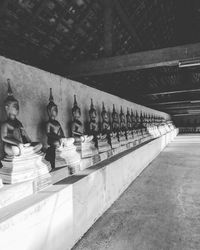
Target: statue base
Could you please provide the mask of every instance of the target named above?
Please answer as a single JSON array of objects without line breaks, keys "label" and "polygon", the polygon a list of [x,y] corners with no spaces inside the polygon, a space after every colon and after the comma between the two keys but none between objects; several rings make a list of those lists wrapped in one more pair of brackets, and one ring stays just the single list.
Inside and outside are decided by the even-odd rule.
[{"label": "statue base", "polygon": [[80,155],[77,151],[77,149],[75,145],[74,144],[74,138],[64,138],[60,141],[62,142],[60,147],[57,150],[56,148],[55,157],[55,168],[57,168],[65,166],[69,167],[71,169],[75,169],[71,172],[78,171],[79,168],[80,170],[80,159],[81,161]]},{"label": "statue base", "polygon": [[134,138],[132,134],[133,133],[128,133],[127,135],[127,139],[128,143],[133,143],[135,139]]},{"label": "statue base", "polygon": [[108,143],[106,138],[102,139],[99,139],[98,142],[98,149],[99,153],[103,153],[109,151],[107,150],[111,150],[111,147],[109,143]]},{"label": "statue base", "polygon": [[115,137],[113,138],[112,136],[111,141],[112,149],[115,149],[121,146],[121,145],[117,137]]},{"label": "statue base", "polygon": [[92,139],[93,139],[93,136],[89,136],[85,135],[77,139],[78,138],[75,138],[75,142],[74,144],[78,153],[80,153],[81,157],[81,159],[86,158],[92,157],[97,154],[98,154],[98,151]]},{"label": "statue base", "polygon": [[98,150],[97,149],[92,141],[88,142],[82,142],[81,147],[81,158],[86,158],[93,157],[93,156],[98,154]]},{"label": "statue base", "polygon": [[120,145],[123,146],[127,144],[128,143],[128,139],[127,141],[125,134],[124,136],[120,136]]},{"label": "statue base", "polygon": [[0,170],[0,177],[2,178],[3,182],[3,183],[10,184],[17,183],[29,180],[38,179],[38,182],[42,183],[40,184],[42,185],[46,185],[48,177],[50,177],[49,173],[51,169],[50,163],[44,159],[44,154],[41,150],[42,146],[41,144],[35,145],[37,146],[25,148],[21,156],[17,156],[11,157],[7,156],[1,161],[3,166]]}]

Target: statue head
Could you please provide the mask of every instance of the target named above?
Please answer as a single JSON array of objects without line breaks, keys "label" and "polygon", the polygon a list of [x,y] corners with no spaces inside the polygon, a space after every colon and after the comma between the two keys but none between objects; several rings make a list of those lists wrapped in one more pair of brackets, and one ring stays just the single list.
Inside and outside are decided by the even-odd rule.
[{"label": "statue head", "polygon": [[109,122],[108,121],[109,119],[108,114],[105,108],[104,101],[102,104],[102,110],[101,114],[103,121]]},{"label": "statue head", "polygon": [[143,122],[146,126],[147,122],[147,118],[146,113],[144,113],[143,118]]},{"label": "statue head", "polygon": [[139,116],[137,111],[136,110],[135,121],[136,119],[136,124],[139,124],[140,122],[140,116]]},{"label": "statue head", "polygon": [[7,97],[4,102],[4,104],[7,116],[9,119],[14,120],[18,114],[19,112],[19,105],[18,100],[17,100],[14,98],[10,83],[10,79],[7,79],[8,86]]},{"label": "statue head", "polygon": [[143,125],[144,121],[144,117],[142,112],[141,110],[140,117],[140,123],[142,123]]},{"label": "statue head", "polygon": [[136,121],[135,116],[132,109],[131,110],[131,119],[132,125],[135,125]]},{"label": "statue head", "polygon": [[57,106],[54,102],[53,96],[52,93],[52,88],[50,88],[50,92],[49,103],[47,106],[47,111],[49,118],[53,120],[57,117],[58,111]]},{"label": "statue head", "polygon": [[128,107],[127,110],[127,114],[126,115],[127,123],[131,123],[131,117]]},{"label": "statue head", "polygon": [[125,115],[123,111],[122,107],[121,105],[120,115],[120,119],[121,123],[125,123],[126,122]]},{"label": "statue head", "polygon": [[72,112],[73,118],[77,120],[80,119],[81,115],[81,111],[79,107],[78,106],[76,99],[76,95],[74,95],[74,104],[72,110]]},{"label": "statue head", "polygon": [[149,124],[151,120],[151,118],[150,113],[149,115],[148,113],[147,120]]},{"label": "statue head", "polygon": [[97,114],[96,109],[94,107],[93,103],[93,99],[91,99],[91,104],[89,112],[89,114],[91,121],[95,121]]},{"label": "statue head", "polygon": [[115,105],[113,103],[113,107],[112,116],[113,122],[119,122],[119,119],[118,114],[115,109]]}]

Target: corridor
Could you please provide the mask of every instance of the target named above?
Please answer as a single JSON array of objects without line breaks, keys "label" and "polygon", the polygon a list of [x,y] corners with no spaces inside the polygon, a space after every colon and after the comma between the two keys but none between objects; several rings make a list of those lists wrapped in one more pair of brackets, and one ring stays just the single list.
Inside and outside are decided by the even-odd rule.
[{"label": "corridor", "polygon": [[174,142],[170,143],[165,149],[143,172],[129,187],[124,193],[113,205],[93,226],[75,246],[72,250],[196,250],[200,249],[200,135],[179,135]]}]

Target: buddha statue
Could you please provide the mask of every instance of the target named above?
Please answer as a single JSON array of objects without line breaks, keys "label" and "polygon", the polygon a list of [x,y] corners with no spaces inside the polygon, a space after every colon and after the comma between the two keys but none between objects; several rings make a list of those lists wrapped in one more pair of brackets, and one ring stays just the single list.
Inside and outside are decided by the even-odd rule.
[{"label": "buddha statue", "polygon": [[144,117],[143,123],[145,128],[146,139],[148,140],[152,139],[152,136],[149,130],[150,126],[149,124],[150,120],[149,116],[148,116],[145,112]]},{"label": "buddha statue", "polygon": [[148,135],[147,130],[147,126],[146,128],[147,124],[145,112],[144,115],[141,111],[140,120],[140,124],[141,132],[143,137],[147,137]]},{"label": "buddha statue", "polygon": [[153,135],[153,131],[152,126],[150,113],[147,117],[146,115],[146,127],[147,131],[151,138],[155,137]]},{"label": "buddha statue", "polygon": [[77,153],[76,148],[74,144],[74,138],[65,138],[65,136],[62,128],[60,124],[56,119],[56,118],[58,114],[58,110],[57,106],[54,102],[54,99],[52,94],[52,90],[50,87],[50,92],[49,103],[47,106],[47,111],[49,118],[48,122],[46,124],[46,132],[48,140],[47,141],[49,148],[47,149],[46,158],[51,164],[52,168],[56,168],[66,166],[68,166],[71,174],[78,171],[80,167],[80,155]]},{"label": "buddha statue", "polygon": [[93,140],[95,143],[95,145],[98,149],[98,137],[99,133],[98,124],[96,120],[97,114],[96,109],[95,109],[93,104],[93,100],[91,98],[91,104],[89,112],[90,121],[89,122],[89,135],[92,135],[93,136]]},{"label": "buddha statue", "polygon": [[106,152],[110,151],[111,149],[111,137],[110,135],[111,131],[109,122],[109,118],[107,112],[105,108],[104,103],[102,103],[102,110],[101,114],[102,120],[101,124],[100,133],[99,133],[97,138],[98,140],[98,149],[100,154]]},{"label": "buddha statue", "polygon": [[143,137],[141,131],[141,125],[140,116],[139,116],[137,111],[136,110],[135,120],[135,124],[137,136],[139,140]]},{"label": "buddha statue", "polygon": [[78,106],[76,98],[76,95],[74,95],[74,104],[72,110],[72,115],[73,119],[71,128],[72,132],[72,135],[75,139],[75,144],[80,144],[83,139],[84,141],[84,136],[83,125],[81,121],[80,122],[81,115],[81,111],[79,107]]},{"label": "buddha statue", "polygon": [[110,126],[108,114],[105,108],[104,101],[102,104],[102,109],[101,116],[102,118],[101,131],[102,134],[107,136],[107,137],[109,144],[111,144],[110,142],[110,138],[111,128]]},{"label": "buddha statue", "polygon": [[126,145],[128,143],[127,138],[127,131],[126,118],[122,108],[122,107],[121,105],[120,116],[120,133],[119,131],[120,135],[120,141],[121,145]]},{"label": "buddha statue", "polygon": [[21,122],[17,118],[19,111],[19,102],[14,98],[12,90],[10,85],[10,81],[8,78],[8,94],[4,104],[7,117],[6,121],[2,123],[1,128],[1,138],[3,142],[3,145],[5,156],[2,162],[3,167],[0,171],[0,175],[2,176],[3,182],[10,184],[11,183],[21,182],[27,180],[31,180],[46,174],[47,176],[51,169],[50,165],[44,158],[44,153],[41,151],[42,147],[41,143],[35,142],[31,142],[31,140],[27,134]]},{"label": "buddha statue", "polygon": [[113,103],[112,119],[112,135],[111,140],[112,148],[116,148],[120,146],[121,145],[120,142],[120,129],[119,116],[115,109],[115,105]]},{"label": "buddha statue", "polygon": [[58,114],[58,110],[57,106],[54,102],[53,96],[52,94],[52,90],[50,87],[50,92],[49,103],[47,106],[47,111],[49,118],[48,122],[46,124],[46,131],[48,139],[48,142],[47,142],[51,147],[58,148],[60,147],[62,142],[62,138],[65,138],[65,136],[62,128],[60,124],[56,119],[56,118]]},{"label": "buddha statue", "polygon": [[133,132],[133,128],[132,124],[131,115],[128,108],[127,109],[126,119],[127,123],[127,138],[129,142],[133,142],[134,140]]},{"label": "buddha statue", "polygon": [[94,144],[93,139],[93,135],[85,135],[84,132],[84,128],[82,123],[80,119],[81,117],[81,111],[77,103],[76,96],[75,94],[74,96],[74,104],[72,110],[72,114],[73,118],[71,128],[73,138],[74,136],[75,141],[74,143],[77,148],[77,151],[81,154],[81,158],[86,158],[91,157],[97,154],[98,153],[97,149]]},{"label": "buddha statue", "polygon": [[155,123],[157,137],[160,137],[161,135],[160,126],[158,116],[155,115],[154,118],[154,125]]},{"label": "buddha statue", "polygon": [[136,141],[136,145],[139,141],[138,142],[139,137],[137,127],[137,125],[136,114],[132,112],[134,111],[131,109],[131,115],[132,129],[133,133],[132,131],[134,138],[134,140]]},{"label": "buddha statue", "polygon": [[113,104],[112,120],[112,131],[115,135],[116,133],[117,138],[119,139],[120,126],[119,122],[119,118],[118,114],[115,109],[115,105]]}]

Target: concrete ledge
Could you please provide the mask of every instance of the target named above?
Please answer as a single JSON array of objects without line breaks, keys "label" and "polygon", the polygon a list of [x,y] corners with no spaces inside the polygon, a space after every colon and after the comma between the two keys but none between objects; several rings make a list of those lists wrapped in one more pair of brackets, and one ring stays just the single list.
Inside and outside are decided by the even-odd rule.
[{"label": "concrete ledge", "polygon": [[112,204],[124,191],[132,182],[177,134],[177,131],[173,131],[161,137],[144,144],[140,147],[130,149],[72,176],[68,177],[44,190],[21,200],[4,208],[0,209],[0,245],[2,250],[14,250],[18,249],[23,250],[66,250],[71,248],[83,235],[92,225]]}]

